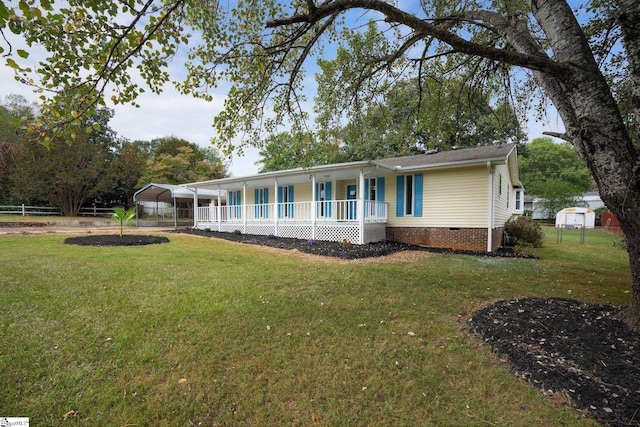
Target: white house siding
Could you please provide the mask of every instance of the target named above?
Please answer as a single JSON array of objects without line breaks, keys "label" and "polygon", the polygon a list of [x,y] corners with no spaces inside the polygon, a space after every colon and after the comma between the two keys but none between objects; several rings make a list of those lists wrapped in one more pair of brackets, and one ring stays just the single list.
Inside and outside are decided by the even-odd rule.
[{"label": "white house siding", "polygon": [[394,175],[387,176],[385,180],[385,197],[389,204],[388,227],[450,227],[473,228],[486,228],[488,217],[488,169],[484,166],[416,172],[423,174],[423,212],[422,217],[405,216],[401,217],[396,217],[396,180]]}]

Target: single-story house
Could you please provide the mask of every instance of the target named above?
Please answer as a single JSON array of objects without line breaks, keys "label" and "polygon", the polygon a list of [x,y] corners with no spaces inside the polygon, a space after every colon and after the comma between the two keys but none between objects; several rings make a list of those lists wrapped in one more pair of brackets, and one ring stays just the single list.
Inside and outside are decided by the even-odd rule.
[{"label": "single-story house", "polygon": [[488,251],[494,251],[501,245],[505,222],[514,215],[524,213],[524,192],[519,179],[516,144],[503,144],[412,156],[318,166],[191,183],[184,186],[194,192],[194,201],[202,191],[217,191],[218,195],[208,206],[200,206],[194,213],[194,228],[217,231],[334,241],[362,244],[389,239],[395,241],[433,247]]},{"label": "single-story house", "polygon": [[[552,218],[554,212],[548,212],[543,208],[541,203],[545,201],[545,199],[532,195],[527,194],[525,197],[524,207],[525,215],[529,215],[533,219],[547,219]],[[582,207],[587,207],[594,211],[599,208],[606,207],[600,196],[598,191],[589,191],[584,193],[579,198],[578,196],[576,203]]]}]

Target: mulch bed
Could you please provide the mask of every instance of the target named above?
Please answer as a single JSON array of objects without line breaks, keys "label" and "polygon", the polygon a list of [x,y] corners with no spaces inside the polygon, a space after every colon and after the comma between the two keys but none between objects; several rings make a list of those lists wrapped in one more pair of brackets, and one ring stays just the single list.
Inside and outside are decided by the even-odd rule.
[{"label": "mulch bed", "polygon": [[472,331],[489,344],[495,352],[510,363],[515,373],[548,395],[559,393],[569,397],[575,407],[599,421],[612,426],[640,426],[640,336],[615,317],[622,311],[620,307],[585,303],[569,299],[553,298],[549,299],[525,298],[498,302],[479,311],[469,321]]},{"label": "mulch bed", "polygon": [[508,249],[490,253],[482,252],[422,247],[389,241],[385,241],[361,245],[346,244],[339,242],[319,241],[259,235],[239,234],[223,232],[196,230],[186,228],[177,232],[227,240],[241,243],[265,246],[289,250],[296,249],[304,253],[350,260],[384,256],[398,252],[411,250],[426,251],[438,253],[480,255],[493,257],[497,256],[516,257],[516,253]]},{"label": "mulch bed", "polygon": [[169,239],[166,237],[146,235],[126,235],[120,236],[116,234],[114,235],[92,235],[76,237],[71,237],[64,240],[64,244],[70,244],[86,246],[136,246],[165,243],[169,243]]}]

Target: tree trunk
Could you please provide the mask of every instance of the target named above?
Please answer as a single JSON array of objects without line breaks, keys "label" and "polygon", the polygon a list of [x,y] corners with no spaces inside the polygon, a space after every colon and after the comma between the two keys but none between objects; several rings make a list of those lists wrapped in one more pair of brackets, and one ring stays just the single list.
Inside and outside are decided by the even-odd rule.
[{"label": "tree trunk", "polygon": [[572,142],[596,181],[603,201],[618,219],[627,239],[632,279],[632,302],[624,318],[635,331],[640,331],[640,177],[638,171],[640,160],[607,82],[599,70],[586,39],[569,6],[564,2],[540,0],[531,0],[533,13],[549,39],[555,60],[571,65],[571,71],[564,76],[536,73],[535,76],[557,108],[565,126],[567,139]]}]

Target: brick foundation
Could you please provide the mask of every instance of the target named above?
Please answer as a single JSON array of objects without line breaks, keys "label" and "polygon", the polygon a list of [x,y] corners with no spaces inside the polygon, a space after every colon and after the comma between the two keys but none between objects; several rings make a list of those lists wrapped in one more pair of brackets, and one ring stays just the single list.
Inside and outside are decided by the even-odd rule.
[{"label": "brick foundation", "polygon": [[[413,227],[388,227],[386,230],[386,237],[390,240],[403,243],[438,248],[442,248],[479,251],[484,252],[487,250],[487,229],[481,228],[435,228]],[[496,250],[502,245],[503,228],[493,229],[492,236],[492,251]]]}]

